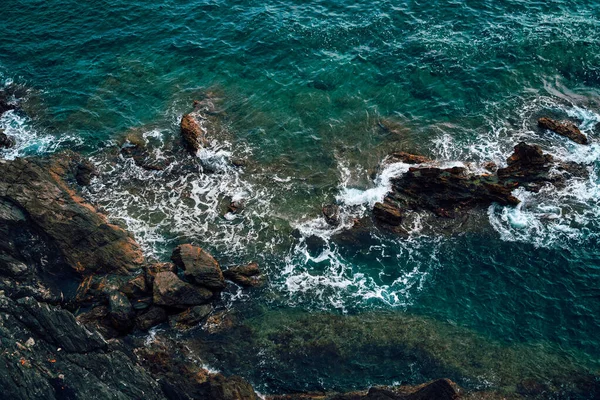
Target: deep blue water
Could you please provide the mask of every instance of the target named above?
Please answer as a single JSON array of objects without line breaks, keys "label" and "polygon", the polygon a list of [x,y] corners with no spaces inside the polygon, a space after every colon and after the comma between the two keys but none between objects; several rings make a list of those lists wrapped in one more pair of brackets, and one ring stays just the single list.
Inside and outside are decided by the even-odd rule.
[{"label": "deep blue water", "polygon": [[[600,158],[600,3],[596,1],[294,1],[270,2],[236,1],[23,1],[3,0],[0,21],[0,79],[29,89],[22,103],[27,113],[5,113],[0,125],[17,139],[17,148],[1,154],[8,159],[72,148],[92,156],[103,173],[86,195],[128,226],[150,254],[165,259],[175,243],[190,241],[208,248],[226,265],[256,259],[269,276],[269,285],[261,291],[230,293],[224,300],[234,309],[250,302],[272,309],[343,314],[390,312],[427,317],[453,328],[457,326],[510,349],[526,344],[569,357],[573,363],[593,372],[599,368],[600,296],[600,188],[597,175]],[[416,151],[445,162],[471,162],[474,169],[489,159],[501,165],[519,140],[538,144],[558,159],[581,162],[591,171],[589,180],[571,180],[564,190],[547,189],[538,193],[516,192],[522,203],[518,208],[491,206],[474,229],[453,236],[429,232],[417,222],[409,238],[393,238],[375,230],[369,239],[350,245],[336,242],[320,215],[321,204],[337,201],[342,207],[347,229],[351,219],[367,215],[369,207],[385,194],[388,177],[403,173],[400,165],[371,176],[380,161],[392,150]],[[215,173],[148,172],[127,161],[109,163],[105,152],[121,143],[126,134],[135,132],[147,139],[157,158],[170,156],[178,145],[178,122],[195,98],[211,97],[222,112],[211,147],[198,155]],[[577,121],[592,143],[587,147],[535,129],[535,118],[548,114]],[[246,199],[246,208],[241,215],[224,219],[221,206],[228,196]],[[256,372],[251,379],[266,390],[282,388]],[[503,386],[493,379],[496,363],[482,364],[481,371],[492,371],[480,383]],[[334,373],[321,378],[324,387],[346,388]],[[251,160],[243,170],[230,167],[227,161],[235,156]],[[390,383],[391,377],[365,374],[365,383]],[[298,389],[313,377],[299,377]],[[236,369],[224,361],[215,368]],[[477,356],[486,360],[484,347]]]}]

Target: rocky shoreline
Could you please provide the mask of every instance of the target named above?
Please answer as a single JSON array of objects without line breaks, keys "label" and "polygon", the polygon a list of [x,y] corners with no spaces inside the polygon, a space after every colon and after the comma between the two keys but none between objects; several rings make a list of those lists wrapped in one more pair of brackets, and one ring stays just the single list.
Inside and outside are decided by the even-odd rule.
[{"label": "rocky shoreline", "polygon": [[[146,346],[140,335],[159,324],[175,334],[200,326],[227,324],[227,319],[215,307],[223,290],[231,284],[252,288],[262,286],[266,280],[255,262],[223,269],[212,255],[194,244],[184,243],[173,249],[170,263],[147,259],[131,234],[121,227],[112,223],[80,194],[97,173],[93,165],[75,152],[66,152],[43,158],[0,160],[0,305],[3,317],[0,327],[1,354],[0,379],[5,396],[17,399],[71,399],[104,398],[133,399],[259,399],[251,385],[241,377],[212,373],[191,361],[185,346],[173,339]],[[490,174],[473,175],[460,167],[446,169],[419,165],[393,181],[392,189],[383,202],[375,205],[372,216],[378,227],[397,233],[406,233],[403,224],[405,211],[414,210],[443,218],[453,218],[474,208],[489,206],[493,202],[515,206],[519,202],[511,193],[516,186],[538,191],[543,184],[561,185],[563,174],[583,175],[585,171],[576,165],[558,164],[537,146],[519,143],[504,169],[490,166]],[[373,388],[367,391],[343,394],[309,393],[265,396],[271,400],[296,399],[416,399],[505,398],[502,394],[465,391],[449,380],[441,379],[423,385]],[[211,101],[195,102],[195,111],[184,116],[181,122],[182,139],[188,152],[194,154],[208,142],[200,121],[217,112]],[[161,169],[160,165],[148,161],[142,146],[131,141],[120,152],[148,170]],[[544,126],[580,143],[587,143],[570,127],[555,121],[554,125],[544,122]],[[396,152],[392,157],[403,162],[418,165],[430,162],[425,157]],[[339,210],[333,205],[324,207],[323,212],[328,223],[338,225]],[[0,99],[0,113],[17,107]],[[243,206],[232,203],[229,211],[236,212]],[[12,140],[0,135],[0,146]]]}]

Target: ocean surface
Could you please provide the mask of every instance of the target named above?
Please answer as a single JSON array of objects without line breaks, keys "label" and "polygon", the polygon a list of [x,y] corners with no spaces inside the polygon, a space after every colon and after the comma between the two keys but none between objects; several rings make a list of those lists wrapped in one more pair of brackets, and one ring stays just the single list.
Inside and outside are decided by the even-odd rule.
[{"label": "ocean surface", "polygon": [[[0,83],[18,89],[13,100],[23,108],[0,117],[0,128],[18,141],[14,149],[0,151],[0,157],[9,159],[73,149],[91,157],[102,173],[84,193],[115,221],[129,228],[150,256],[166,261],[175,245],[189,241],[210,250],[224,267],[256,260],[268,277],[267,286],[257,290],[229,289],[220,306],[238,314],[244,329],[216,336],[202,330],[191,333],[202,361],[214,369],[245,376],[264,393],[305,390],[348,390],[374,384],[411,383],[447,376],[467,387],[512,390],[525,378],[556,382],[578,373],[598,376],[600,361],[600,2],[588,0],[322,1],[142,1],[2,0],[0,23]],[[563,190],[550,187],[534,193],[516,189],[519,207],[492,205],[471,228],[449,234],[430,229],[417,217],[409,237],[391,236],[375,229],[355,240],[336,240],[386,195],[390,178],[406,172],[407,164],[378,165],[390,151],[401,150],[423,154],[445,165],[466,165],[476,172],[488,160],[504,166],[513,146],[522,140],[536,144],[559,160],[580,162],[589,170],[589,179],[570,179]],[[212,101],[216,108],[209,147],[200,151],[197,168],[178,167],[179,121],[195,99]],[[169,161],[164,171],[149,171],[115,155],[130,134],[142,137],[154,159]],[[546,115],[575,120],[592,143],[586,147],[536,128],[536,118]],[[329,202],[341,205],[342,225],[332,229],[321,216],[321,207]],[[244,201],[243,213],[225,213],[231,199]],[[414,357],[399,357],[398,348],[410,348]],[[232,166],[234,159],[245,159],[245,167]]]}]

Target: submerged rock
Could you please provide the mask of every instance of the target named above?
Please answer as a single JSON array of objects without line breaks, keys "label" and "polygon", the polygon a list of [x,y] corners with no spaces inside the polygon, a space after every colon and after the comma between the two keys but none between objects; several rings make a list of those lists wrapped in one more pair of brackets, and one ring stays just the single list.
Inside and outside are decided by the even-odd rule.
[{"label": "submerged rock", "polygon": [[199,325],[202,321],[208,317],[212,310],[212,306],[208,304],[192,307],[185,311],[181,313],[173,315],[169,317],[169,324],[172,328],[176,328],[182,330],[193,328]]},{"label": "submerged rock", "polygon": [[172,254],[171,259],[177,266],[183,270],[186,277],[196,284],[210,289],[214,291],[222,290],[225,286],[224,278],[218,262],[206,251],[198,247],[189,244],[185,244],[177,247]]},{"label": "submerged rock", "polygon": [[320,393],[312,395],[310,394],[285,395],[275,396],[267,396],[267,400],[369,400],[455,400],[459,398],[459,392],[457,386],[451,381],[447,379],[440,379],[422,385],[414,386],[380,387],[372,387],[366,392],[334,393],[328,394]]},{"label": "submerged rock", "polygon": [[158,305],[167,306],[178,308],[185,308],[208,303],[213,296],[213,293],[207,289],[196,287],[179,279],[173,272],[159,272],[154,279],[153,296],[154,303]]},{"label": "submerged rock", "polygon": [[253,262],[246,265],[240,266],[231,267],[223,272],[225,278],[241,286],[252,287],[256,287],[262,285],[263,281],[262,277],[260,276],[260,272],[258,264]]},{"label": "submerged rock", "polygon": [[579,144],[588,144],[588,140],[586,136],[582,133],[576,125],[569,121],[557,121],[547,117],[543,117],[538,120],[538,126],[543,129],[547,129],[552,131],[562,136],[566,137]]}]

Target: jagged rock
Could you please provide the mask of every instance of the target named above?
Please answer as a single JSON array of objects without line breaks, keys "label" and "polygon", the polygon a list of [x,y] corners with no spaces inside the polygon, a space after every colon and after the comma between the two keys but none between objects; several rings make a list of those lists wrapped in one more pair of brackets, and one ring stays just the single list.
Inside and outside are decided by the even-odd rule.
[{"label": "jagged rock", "polygon": [[408,153],[404,152],[393,152],[388,157],[388,162],[403,162],[409,164],[420,164],[430,162],[432,161],[428,157]]},{"label": "jagged rock", "polygon": [[400,209],[386,202],[382,203],[378,201],[374,206],[373,210],[373,214],[375,218],[379,221],[384,223],[388,225],[397,226],[401,224],[403,215]]},{"label": "jagged rock", "polygon": [[151,306],[145,311],[139,314],[135,319],[135,324],[138,329],[145,331],[152,327],[167,321],[168,316],[166,310],[161,307],[155,306]]},{"label": "jagged rock", "polygon": [[209,253],[198,247],[189,244],[185,244],[177,247],[172,253],[171,260],[180,268],[184,270],[184,275],[194,283],[210,289],[214,291],[222,290],[225,286],[223,275],[218,263]]},{"label": "jagged rock", "polygon": [[543,117],[538,120],[538,126],[543,129],[547,129],[552,131],[562,136],[566,137],[579,144],[588,144],[588,140],[586,136],[582,133],[576,125],[571,122],[567,121],[557,121],[547,117]]},{"label": "jagged rock", "polygon": [[259,267],[257,263],[253,262],[246,265],[240,266],[231,267],[224,271],[223,274],[225,278],[241,286],[256,287],[262,285],[263,281],[260,276],[260,272]]},{"label": "jagged rock", "polygon": [[[495,177],[479,176],[469,176],[465,168],[457,167],[446,169],[432,168],[410,168],[408,172],[398,178],[392,180],[393,191],[385,198],[385,206],[400,209],[417,209],[429,210],[439,216],[451,217],[458,211],[478,206],[487,206],[493,202],[508,205],[515,205],[520,202],[510,193],[514,187],[507,187],[498,182]],[[379,217],[383,217],[390,212],[384,213],[380,206]]]},{"label": "jagged rock", "polygon": [[131,304],[126,296],[120,292],[113,292],[108,295],[109,303],[109,316],[113,327],[120,332],[126,332],[130,331],[134,324],[134,312]]},{"label": "jagged rock", "polygon": [[5,148],[11,148],[13,147],[15,143],[14,139],[5,134],[1,129],[0,132],[0,149]]},{"label": "jagged rock", "polygon": [[215,374],[208,377],[208,380],[201,386],[201,390],[205,395],[207,399],[216,400],[258,400],[259,398],[249,383],[242,378],[237,376],[232,376],[227,378],[221,374]]},{"label": "jagged rock", "polygon": [[193,328],[197,326],[202,321],[210,314],[212,310],[212,306],[208,304],[192,307],[185,311],[181,313],[169,316],[169,325],[173,328],[181,329],[183,330]]},{"label": "jagged rock", "polygon": [[92,178],[98,175],[96,167],[88,160],[81,160],[76,167],[75,178],[77,182],[80,186],[88,186],[91,182]]},{"label": "jagged rock", "polygon": [[339,225],[340,221],[340,210],[338,205],[333,204],[330,204],[323,206],[322,211],[324,217],[326,221],[329,225],[335,226]]},{"label": "jagged rock", "polygon": [[16,106],[7,102],[5,99],[0,98],[0,115],[1,115],[7,111],[16,109]]},{"label": "jagged rock", "polygon": [[170,272],[177,273],[177,267],[175,264],[166,262],[162,263],[156,263],[148,265],[144,267],[147,284],[150,288],[154,282],[155,275],[161,272]]},{"label": "jagged rock", "polygon": [[144,169],[151,171],[159,171],[164,169],[167,165],[164,161],[160,161],[153,158],[151,153],[148,149],[147,144],[140,132],[135,131],[127,135],[124,142],[121,147],[120,152],[124,157],[132,158],[136,165]]},{"label": "jagged rock", "polygon": [[498,178],[504,182],[522,185],[524,184],[529,185],[530,189],[537,190],[544,184],[552,180],[549,174],[552,165],[553,159],[552,155],[544,154],[539,146],[526,144],[527,143],[521,142],[514,147],[514,152],[507,160],[508,167],[498,169],[497,174]]},{"label": "jagged rock", "polygon": [[173,272],[159,272],[154,279],[153,296],[154,304],[165,306],[169,306],[177,308],[185,308],[208,303],[214,295],[211,291],[200,287],[196,287],[181,280]]},{"label": "jagged rock", "polygon": [[123,286],[120,287],[120,291],[126,295],[131,299],[137,299],[144,296],[148,295],[151,291],[151,285],[148,284],[145,274],[141,274],[126,282]]},{"label": "jagged rock", "polygon": [[86,399],[90,398],[139,399],[163,400],[165,397],[155,380],[121,351],[112,349],[97,332],[89,330],[77,322],[70,312],[38,302],[31,298],[25,298],[15,301],[0,294],[0,310],[2,317],[0,324],[0,334],[3,350],[0,354],[0,387],[2,387],[2,397],[18,400]]},{"label": "jagged rock", "polygon": [[195,155],[198,151],[201,148],[207,144],[204,131],[193,113],[183,115],[180,126],[181,133],[185,146],[192,155]]},{"label": "jagged rock", "polygon": [[[89,273],[99,271],[112,272],[125,274],[141,266],[143,259],[141,250],[130,234],[119,227],[108,223],[105,217],[99,213],[73,190],[62,178],[70,168],[70,160],[58,157],[52,160],[17,159],[12,161],[0,160],[0,197],[27,216],[27,221],[15,222],[15,229],[32,229],[45,243],[46,247],[54,248],[59,253],[60,263],[68,266],[80,273]],[[15,258],[22,258],[21,253],[29,251],[30,243],[15,244]],[[8,243],[14,240],[9,237],[0,237],[0,242]]]}]

